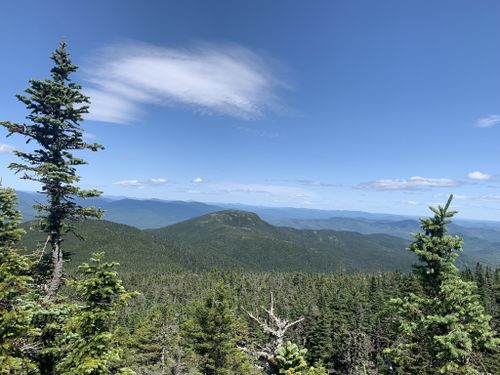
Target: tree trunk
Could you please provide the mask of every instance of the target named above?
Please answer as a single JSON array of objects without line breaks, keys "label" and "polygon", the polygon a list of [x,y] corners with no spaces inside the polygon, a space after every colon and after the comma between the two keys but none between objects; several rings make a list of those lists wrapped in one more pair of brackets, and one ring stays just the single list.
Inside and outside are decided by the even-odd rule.
[{"label": "tree trunk", "polygon": [[52,237],[52,272],[52,278],[49,286],[47,295],[49,299],[53,300],[61,284],[62,276],[63,263],[63,259],[62,252],[60,248],[60,237],[56,235]]}]

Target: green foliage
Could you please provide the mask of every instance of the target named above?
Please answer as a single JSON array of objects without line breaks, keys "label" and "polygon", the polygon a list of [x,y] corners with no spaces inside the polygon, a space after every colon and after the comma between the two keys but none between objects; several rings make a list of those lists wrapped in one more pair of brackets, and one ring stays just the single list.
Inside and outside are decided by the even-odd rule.
[{"label": "green foliage", "polygon": [[[68,233],[64,238],[65,258],[71,261],[65,263],[65,270],[72,275],[78,271],[78,265],[88,260],[94,251],[106,253],[106,257],[120,263],[120,274],[134,272],[141,273],[174,271],[181,269],[176,264],[176,259],[182,258],[182,249],[169,242],[154,243],[152,236],[147,232],[132,227],[103,220],[86,220],[74,224],[76,232],[86,239],[83,241],[72,233]],[[46,235],[32,226],[33,222],[21,224],[27,232],[21,243],[27,248],[34,248],[38,242],[45,241]]]},{"label": "green foliage", "polygon": [[[311,231],[305,231],[274,227],[263,222],[266,226],[266,230],[223,225],[213,222],[208,222],[202,217],[192,221],[157,230],[143,231],[132,227],[103,220],[88,220],[75,224],[76,231],[87,240],[82,242],[72,234],[66,235],[64,243],[67,257],[72,259],[71,263],[64,264],[67,271],[75,270],[78,264],[88,258],[92,250],[105,251],[110,258],[120,262],[123,269],[148,272],[185,271],[202,272],[200,271],[242,269],[246,271],[287,271],[300,270],[306,272],[326,272],[345,269],[353,270],[358,269],[363,270],[396,269],[399,265],[409,269],[414,258],[399,250],[407,245],[404,240],[384,235],[372,237],[344,232],[320,231],[316,234]],[[28,232],[22,243],[27,247],[33,247],[38,241],[45,241],[44,234],[34,230],[29,230],[31,223],[23,223]],[[395,258],[378,256],[379,252],[394,254]],[[380,239],[385,240],[378,245]]]},{"label": "green foliage", "polygon": [[470,374],[479,373],[477,359],[480,351],[496,349],[500,341],[488,325],[491,317],[486,314],[481,304],[475,283],[461,280],[454,262],[461,249],[461,238],[447,235],[447,225],[456,212],[448,210],[452,199],[451,195],[445,207],[431,208],[434,213],[433,217],[421,220],[423,233],[416,234],[414,243],[410,246],[410,250],[416,253],[423,264],[415,267],[424,292],[420,294],[410,293],[406,296],[392,301],[398,316],[398,329],[400,337],[394,346],[386,351],[392,358],[398,370],[402,373],[437,374]]},{"label": "green foliage", "polygon": [[17,95],[18,100],[25,104],[30,113],[26,116],[28,124],[3,121],[0,124],[6,128],[10,135],[18,133],[25,137],[27,143],[34,141],[39,147],[32,152],[14,151],[15,155],[21,159],[22,163],[10,163],[9,168],[22,174],[21,178],[38,182],[42,185],[42,191],[47,197],[47,203],[38,203],[36,207],[40,213],[40,223],[42,230],[48,234],[52,249],[52,277],[48,291],[49,297],[54,298],[61,282],[63,261],[60,246],[62,239],[61,235],[73,229],[71,222],[90,217],[100,217],[102,212],[96,209],[82,206],[75,202],[75,197],[84,198],[100,196],[100,192],[93,190],[83,190],[76,185],[80,179],[76,172],[76,167],[87,163],[82,159],[74,156],[73,151],[86,150],[97,151],[103,147],[95,143],[90,144],[83,141],[83,131],[79,124],[88,110],[89,98],[81,93],[81,86],[71,81],[69,76],[78,69],[71,61],[63,41],[51,56],[54,63],[50,79],[40,80],[30,80],[30,87],[25,90],[26,95]]},{"label": "green foliage", "polygon": [[276,351],[274,359],[278,373],[284,375],[327,375],[326,370],[322,367],[308,367],[305,357],[307,353],[307,349],[301,349],[295,344],[290,341],[287,341],[279,348]]},{"label": "green foliage", "polygon": [[187,347],[197,357],[199,371],[205,375],[247,375],[253,373],[252,367],[245,355],[241,352],[237,345],[242,336],[242,322],[236,317],[235,312],[231,306],[227,289],[221,285],[203,301],[194,303],[191,310],[191,316],[181,327],[183,336],[186,342]]},{"label": "green foliage", "polygon": [[47,195],[49,202],[38,207],[43,215],[43,228],[48,232],[68,229],[69,221],[82,218],[100,216],[100,211],[78,205],[72,198],[76,196],[83,198],[99,196],[99,192],[92,190],[83,190],[74,185],[81,179],[76,173],[76,166],[87,164],[84,160],[74,157],[72,152],[87,149],[95,152],[103,147],[95,143],[90,144],[83,141],[83,131],[79,124],[88,110],[89,98],[81,93],[81,86],[71,81],[70,75],[78,69],[71,61],[66,48],[66,43],[62,42],[51,57],[55,65],[51,70],[51,79],[39,80],[33,79],[29,81],[31,86],[25,90],[26,95],[16,95],[30,112],[27,117],[31,124],[17,123],[6,121],[0,122],[11,134],[18,133],[27,138],[27,142],[35,141],[40,147],[31,153],[20,151],[13,152],[26,164],[13,163],[8,167],[23,174],[21,178],[41,182],[43,193]]},{"label": "green foliage", "polygon": [[308,327],[307,334],[308,341],[307,346],[308,349],[307,354],[307,359],[309,363],[315,364],[317,363],[326,364],[332,359],[330,358],[332,351],[332,339],[331,337],[333,317],[331,313],[331,309],[323,305],[325,299],[321,298],[322,305],[321,308],[315,307],[311,313],[311,318],[308,322],[307,327]]},{"label": "green foliage", "polygon": [[36,373],[36,366],[31,357],[33,349],[33,344],[38,332],[32,325],[32,320],[37,306],[33,303],[32,279],[30,275],[31,263],[28,258],[19,254],[16,245],[23,232],[18,226],[20,219],[20,214],[15,208],[16,202],[13,190],[0,187],[0,375],[18,375]]},{"label": "green foliage", "polygon": [[157,239],[172,239],[184,248],[184,256],[180,261],[189,269],[199,271],[218,269],[228,270],[240,267],[250,271],[273,271],[332,272],[352,272],[358,270],[369,270],[373,271],[400,268],[409,270],[415,258],[410,254],[403,253],[399,250],[407,244],[406,240],[386,235],[363,235],[358,233],[327,230],[300,230],[270,225],[253,213],[242,211],[228,210],[206,215],[167,227],[151,231]]},{"label": "green foliage", "polygon": [[62,342],[64,355],[57,367],[57,371],[62,375],[79,375],[83,374],[100,375],[116,373],[133,374],[131,370],[119,369],[122,349],[116,346],[114,337],[116,328],[118,308],[127,304],[128,300],[138,294],[126,291],[117,273],[114,269],[118,263],[103,263],[103,253],[96,253],[91,259],[90,264],[81,264],[80,269],[84,276],[82,280],[76,281],[76,290],[83,299],[83,305],[74,306],[71,314],[64,327]]},{"label": "green foliage", "polygon": [[298,346],[290,341],[286,341],[281,347],[277,349],[274,358],[276,365],[279,374],[292,374],[299,373],[307,367],[305,356],[307,352],[307,349],[299,349]]}]

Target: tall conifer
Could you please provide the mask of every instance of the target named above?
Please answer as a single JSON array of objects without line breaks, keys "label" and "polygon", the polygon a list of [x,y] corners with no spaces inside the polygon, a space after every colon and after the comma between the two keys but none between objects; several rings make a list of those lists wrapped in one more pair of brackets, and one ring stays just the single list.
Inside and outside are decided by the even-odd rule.
[{"label": "tall conifer", "polygon": [[499,342],[489,325],[491,317],[486,314],[480,300],[475,283],[462,280],[454,263],[462,248],[462,241],[460,237],[447,235],[447,226],[456,212],[449,210],[452,199],[451,195],[444,207],[431,208],[435,216],[421,220],[422,233],[415,234],[415,239],[409,249],[418,255],[420,263],[416,268],[423,290],[421,294],[410,293],[406,297],[393,300],[398,316],[398,325],[400,340],[387,351],[394,361],[398,373],[440,374],[478,374],[478,354],[485,349],[493,349],[498,347]]},{"label": "tall conifer", "polygon": [[9,168],[22,173],[21,178],[39,182],[42,186],[42,191],[48,200],[35,206],[40,211],[41,227],[48,235],[48,241],[51,245],[52,277],[47,289],[48,296],[53,298],[61,283],[63,263],[63,257],[61,247],[62,235],[71,229],[71,221],[89,217],[100,217],[101,211],[96,209],[83,207],[76,202],[75,198],[97,197],[101,193],[94,190],[82,190],[76,185],[80,179],[76,172],[76,167],[87,162],[74,156],[73,151],[87,150],[96,151],[103,147],[97,143],[88,144],[83,139],[83,131],[79,124],[88,110],[89,98],[81,93],[81,86],[71,81],[70,75],[77,70],[77,66],[73,65],[66,49],[66,43],[62,42],[51,57],[55,65],[51,70],[51,78],[43,80],[30,80],[30,87],[25,90],[25,95],[16,95],[29,111],[26,123],[17,123],[9,121],[0,122],[8,131],[10,135],[17,133],[23,135],[27,143],[34,141],[36,148],[33,152],[13,151],[23,162],[10,164]]}]

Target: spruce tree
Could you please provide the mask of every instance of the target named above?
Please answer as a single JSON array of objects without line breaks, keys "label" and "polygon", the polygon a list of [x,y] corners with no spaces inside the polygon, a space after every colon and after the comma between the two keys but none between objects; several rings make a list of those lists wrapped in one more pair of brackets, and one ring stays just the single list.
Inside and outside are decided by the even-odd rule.
[{"label": "spruce tree", "polygon": [[242,336],[242,321],[235,315],[235,311],[230,305],[230,299],[225,286],[219,285],[216,290],[210,293],[204,301],[195,303],[192,308],[190,318],[182,325],[181,330],[188,349],[192,351],[198,360],[198,368],[203,375],[245,375],[256,374],[247,357],[238,347],[238,343]]},{"label": "spruce tree", "polygon": [[65,325],[60,341],[62,349],[62,359],[56,367],[58,375],[76,375],[87,374],[91,375],[126,374],[135,374],[130,369],[120,367],[122,350],[116,343],[115,334],[117,327],[117,320],[118,308],[126,304],[129,299],[138,294],[126,291],[118,274],[114,269],[119,264],[115,263],[106,263],[102,261],[104,253],[97,253],[92,256],[90,263],[83,263],[79,268],[85,277],[76,282],[76,290],[83,298],[84,305],[75,306]]},{"label": "spruce tree", "polygon": [[308,325],[307,356],[308,363],[316,364],[320,364],[324,365],[329,364],[330,358],[332,354],[332,342],[331,338],[332,324],[333,317],[330,310],[323,305],[323,309],[315,312],[314,313]]},{"label": "spruce tree", "polygon": [[307,349],[301,349],[295,344],[290,341],[286,341],[283,345],[276,350],[274,361],[277,372],[280,375],[327,375],[326,370],[321,367],[308,367],[305,357],[307,353]]},{"label": "spruce tree", "polygon": [[447,235],[447,226],[456,212],[449,210],[452,199],[451,195],[445,206],[430,207],[435,216],[421,220],[422,233],[415,234],[415,239],[409,249],[418,255],[420,263],[416,268],[423,290],[421,294],[409,293],[406,297],[392,300],[397,314],[397,326],[400,336],[394,346],[386,351],[393,361],[397,371],[401,374],[411,373],[428,374],[478,374],[478,354],[483,350],[497,348],[499,342],[489,325],[490,317],[485,312],[480,300],[475,283],[462,280],[454,263],[462,248],[462,241],[460,237]]},{"label": "spruce tree", "polygon": [[47,289],[48,295],[52,300],[61,283],[63,263],[61,244],[65,232],[72,230],[71,221],[89,217],[101,217],[101,211],[93,208],[82,207],[74,199],[100,196],[97,190],[82,190],[76,185],[80,179],[75,168],[87,163],[83,160],[74,156],[73,151],[87,150],[96,151],[103,147],[97,143],[88,144],[83,139],[83,131],[79,124],[88,110],[89,98],[82,94],[81,86],[71,81],[70,75],[77,70],[77,66],[73,65],[66,49],[66,43],[62,42],[51,57],[55,65],[51,70],[51,78],[43,80],[30,80],[30,87],[25,90],[25,95],[17,95],[18,100],[25,104],[30,113],[26,117],[29,123],[17,123],[9,121],[0,122],[8,131],[10,135],[17,133],[25,137],[27,143],[34,141],[36,149],[31,152],[13,151],[23,162],[10,164],[9,168],[22,174],[21,178],[39,182],[43,193],[47,198],[46,202],[37,204],[41,221],[41,227],[48,235],[48,241],[51,245],[52,276]]},{"label": "spruce tree", "polygon": [[286,341],[280,348],[278,348],[275,354],[275,361],[277,370],[279,374],[283,374],[292,373],[292,374],[299,373],[303,370],[307,368],[307,363],[305,357],[307,350],[305,349],[299,349],[298,346],[290,341]]},{"label": "spruce tree", "polygon": [[24,231],[18,227],[21,216],[15,207],[16,202],[13,190],[0,187],[0,375],[16,375],[37,374],[35,362],[31,360],[35,346],[34,340],[38,333],[31,323],[36,308],[31,295],[33,291],[32,282],[30,275],[31,263],[28,258],[18,253],[17,244]]}]

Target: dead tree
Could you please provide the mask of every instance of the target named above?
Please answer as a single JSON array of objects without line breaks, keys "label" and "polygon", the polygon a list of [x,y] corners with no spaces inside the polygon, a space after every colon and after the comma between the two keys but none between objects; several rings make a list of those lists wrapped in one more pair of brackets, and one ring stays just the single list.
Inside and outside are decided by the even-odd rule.
[{"label": "dead tree", "polygon": [[254,314],[246,311],[249,317],[260,326],[260,327],[268,336],[267,342],[263,345],[256,345],[257,349],[246,347],[240,347],[241,350],[257,359],[259,363],[258,368],[260,370],[264,370],[266,374],[272,374],[274,367],[274,359],[276,350],[283,345],[285,335],[288,329],[296,325],[304,320],[304,316],[294,321],[282,318],[276,315],[274,311],[274,296],[271,291],[270,305],[269,310],[261,306],[261,309],[267,313],[267,319],[261,319],[259,316],[258,311]]}]

